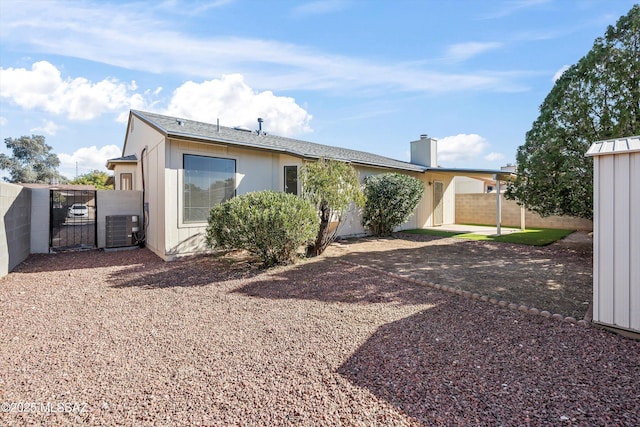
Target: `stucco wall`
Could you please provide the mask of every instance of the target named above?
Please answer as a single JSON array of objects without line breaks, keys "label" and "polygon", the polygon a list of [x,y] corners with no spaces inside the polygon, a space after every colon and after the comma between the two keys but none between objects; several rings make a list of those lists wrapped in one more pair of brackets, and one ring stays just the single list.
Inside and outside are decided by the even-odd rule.
[{"label": "stucco wall", "polygon": [[[496,193],[486,193],[484,194],[457,194],[455,197],[455,222],[459,224],[496,224],[497,212]],[[556,216],[543,217],[526,209],[525,214],[525,226],[533,228],[545,228],[566,229],[585,230],[590,231],[594,228],[592,221],[574,217]],[[502,211],[502,225],[507,226],[520,227],[521,219],[521,208],[515,201],[505,199],[503,194],[501,197]]]},{"label": "stucco wall", "polygon": [[31,189],[31,253],[49,253],[50,221],[50,190],[47,188],[37,188]]},{"label": "stucco wall", "polygon": [[116,178],[122,172],[133,172],[133,190],[143,191],[142,166],[144,162],[144,185],[146,193],[145,198],[148,222],[146,246],[159,256],[164,258],[165,250],[165,208],[164,204],[165,196],[164,190],[165,170],[164,163],[166,146],[164,135],[154,129],[136,117],[132,116],[122,156],[136,155],[138,159],[137,165],[133,167],[129,165],[117,165],[115,169]]},{"label": "stucco wall", "polygon": [[[166,259],[208,251],[204,240],[207,223],[195,224],[184,223],[182,219],[183,203],[182,197],[183,159],[185,154],[202,155],[232,159],[236,160],[236,194],[239,195],[254,191],[267,190],[284,191],[284,178],[283,173],[285,165],[296,165],[301,167],[303,163],[301,159],[288,155],[221,145],[180,140],[170,140],[167,145],[166,156],[167,167],[164,176],[164,199],[158,202],[166,203],[164,211],[165,253],[159,255]],[[449,223],[453,223],[455,210],[453,206],[454,189],[450,177],[429,176],[415,173],[411,175],[423,180],[425,184],[425,195],[415,214],[398,229],[417,228],[426,225],[431,217],[431,204],[429,200],[432,196],[432,187],[428,185],[427,179],[439,179],[445,181],[445,220]],[[353,207],[345,216],[338,234],[344,236],[367,234],[361,224],[361,210]],[[388,172],[386,169],[362,167],[357,168],[361,182],[366,176]],[[148,190],[155,194],[160,189],[155,189],[154,184],[150,184]],[[160,160],[150,159],[148,164],[153,164]],[[151,225],[154,216],[152,206]]]},{"label": "stucco wall", "polygon": [[0,182],[0,277],[4,276],[14,269],[21,262],[28,257],[30,250],[31,196],[31,190],[21,186],[2,182]]}]

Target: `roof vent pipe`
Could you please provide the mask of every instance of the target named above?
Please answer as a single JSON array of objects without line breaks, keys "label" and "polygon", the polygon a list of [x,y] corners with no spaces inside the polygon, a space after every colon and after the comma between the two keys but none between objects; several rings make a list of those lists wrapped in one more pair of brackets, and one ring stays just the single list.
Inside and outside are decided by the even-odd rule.
[{"label": "roof vent pipe", "polygon": [[262,133],[262,123],[265,121],[261,118],[259,118],[257,119],[259,127],[258,132],[259,134]]},{"label": "roof vent pipe", "polygon": [[217,131],[219,134],[220,130],[220,121],[218,117],[217,119]]}]

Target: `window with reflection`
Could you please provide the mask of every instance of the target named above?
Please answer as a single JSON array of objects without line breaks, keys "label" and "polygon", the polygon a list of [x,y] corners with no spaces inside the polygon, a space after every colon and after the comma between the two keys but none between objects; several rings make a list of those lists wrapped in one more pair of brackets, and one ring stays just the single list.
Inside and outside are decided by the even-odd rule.
[{"label": "window with reflection", "polygon": [[235,160],[222,158],[185,154],[183,158],[184,171],[183,190],[183,223],[207,222],[211,208],[235,196],[235,182],[236,164]]},{"label": "window with reflection", "polygon": [[290,193],[296,195],[298,194],[298,175],[297,166],[284,166],[284,193]]}]

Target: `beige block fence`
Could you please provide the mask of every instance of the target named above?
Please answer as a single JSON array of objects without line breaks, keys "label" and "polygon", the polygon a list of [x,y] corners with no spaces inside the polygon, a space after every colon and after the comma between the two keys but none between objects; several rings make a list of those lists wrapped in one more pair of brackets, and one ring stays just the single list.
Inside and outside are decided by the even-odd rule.
[{"label": "beige block fence", "polygon": [[[455,223],[460,224],[495,224],[497,219],[497,202],[495,193],[483,193],[481,194],[456,194],[456,208]],[[580,218],[565,216],[556,216],[542,217],[538,214],[525,209],[525,228],[542,228],[565,229],[592,231],[593,227],[592,221]],[[504,195],[501,195],[502,226],[521,227],[522,208],[514,201],[505,199]]]}]

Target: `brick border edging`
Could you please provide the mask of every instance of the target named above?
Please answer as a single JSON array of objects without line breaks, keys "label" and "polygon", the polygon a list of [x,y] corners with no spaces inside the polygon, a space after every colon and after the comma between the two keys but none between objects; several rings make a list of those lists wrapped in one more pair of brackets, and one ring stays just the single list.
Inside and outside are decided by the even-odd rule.
[{"label": "brick border edging", "polygon": [[426,286],[431,288],[478,301],[485,302],[515,311],[520,311],[528,314],[537,315],[580,326],[587,328],[591,326],[591,322],[587,318],[589,309],[583,320],[577,320],[573,317],[565,317],[559,313],[552,314],[548,311],[513,303],[509,303],[503,300],[500,300],[468,291],[464,291],[450,286],[435,284],[422,280],[404,276],[399,274],[386,271],[378,268],[360,264],[349,261],[338,259],[338,262],[353,266],[367,269],[384,274],[390,277],[416,284]]}]

